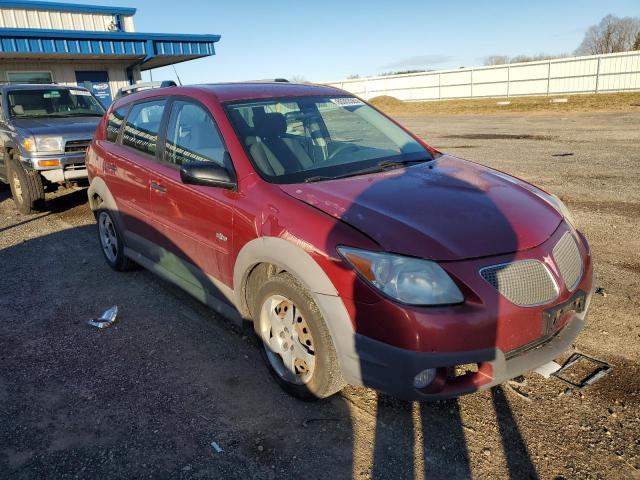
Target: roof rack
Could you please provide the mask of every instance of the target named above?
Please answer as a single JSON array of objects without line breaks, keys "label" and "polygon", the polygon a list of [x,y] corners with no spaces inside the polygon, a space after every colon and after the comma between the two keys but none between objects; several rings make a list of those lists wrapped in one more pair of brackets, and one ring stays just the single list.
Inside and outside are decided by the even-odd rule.
[{"label": "roof rack", "polygon": [[170,80],[166,80],[161,82],[143,82],[120,88],[117,93],[115,97],[117,99],[140,91],[157,88],[164,88],[178,86],[175,82]]}]

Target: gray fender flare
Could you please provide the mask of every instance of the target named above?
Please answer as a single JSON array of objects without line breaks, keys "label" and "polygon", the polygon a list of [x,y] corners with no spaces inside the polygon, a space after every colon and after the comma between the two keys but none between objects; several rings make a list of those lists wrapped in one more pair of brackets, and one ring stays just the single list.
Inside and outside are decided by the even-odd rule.
[{"label": "gray fender flare", "polygon": [[[119,210],[114,198],[104,180],[99,177],[94,177],[91,182],[87,192],[90,208],[95,213],[99,208],[109,210],[120,231],[125,232],[122,220]],[[97,201],[95,196],[99,196],[102,200],[102,202]]]},{"label": "gray fender flare", "polygon": [[360,384],[360,371],[355,342],[355,333],[348,313],[337,291],[328,276],[306,251],[290,241],[276,237],[260,237],[249,242],[240,250],[234,267],[233,282],[236,305],[244,318],[249,318],[249,313],[245,298],[245,285],[248,275],[255,266],[261,263],[268,263],[279,266],[295,277],[307,288],[319,309],[332,336],[344,378],[349,383]]}]

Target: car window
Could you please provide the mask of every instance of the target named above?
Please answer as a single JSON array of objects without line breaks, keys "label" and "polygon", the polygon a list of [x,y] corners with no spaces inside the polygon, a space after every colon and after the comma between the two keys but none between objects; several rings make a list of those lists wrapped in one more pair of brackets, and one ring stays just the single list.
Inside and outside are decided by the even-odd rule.
[{"label": "car window", "polygon": [[167,128],[165,161],[176,165],[180,165],[191,162],[215,162],[224,167],[224,159],[225,147],[210,113],[200,105],[191,102],[175,101],[172,108]]},{"label": "car window", "polygon": [[132,107],[127,119],[122,140],[122,144],[130,147],[150,155],[155,155],[158,135],[163,114],[166,103],[165,99],[152,101],[136,104]]},{"label": "car window", "polygon": [[118,134],[127,112],[129,108],[129,104],[121,107],[110,112],[107,123],[106,132],[106,139],[111,142],[116,142]]}]

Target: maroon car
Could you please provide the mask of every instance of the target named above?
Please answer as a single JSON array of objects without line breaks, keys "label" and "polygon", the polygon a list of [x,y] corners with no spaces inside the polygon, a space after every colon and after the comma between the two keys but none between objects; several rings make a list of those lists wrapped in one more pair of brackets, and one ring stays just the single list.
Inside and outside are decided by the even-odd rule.
[{"label": "maroon car", "polygon": [[107,264],[120,271],[138,264],[173,282],[230,319],[252,323],[271,374],[289,393],[302,398],[324,398],[338,391],[347,383],[367,386],[405,399],[422,400],[456,396],[493,386],[552,360],[569,347],[583,326],[592,291],[592,264],[588,245],[559,198],[503,173],[437,151],[367,103],[343,91],[330,87],[276,82],[257,82],[161,88],[138,93],[116,100],[102,120],[88,152],[89,200],[97,219],[100,242]]}]

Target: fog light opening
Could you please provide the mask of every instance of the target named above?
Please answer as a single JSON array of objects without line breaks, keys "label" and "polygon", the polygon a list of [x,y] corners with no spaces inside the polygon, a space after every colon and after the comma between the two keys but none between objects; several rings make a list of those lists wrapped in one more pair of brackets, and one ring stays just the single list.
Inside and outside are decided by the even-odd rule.
[{"label": "fog light opening", "polygon": [[455,378],[462,377],[469,374],[476,374],[479,370],[479,365],[476,363],[465,364],[457,365],[448,369],[448,377]]},{"label": "fog light opening", "polygon": [[423,389],[429,386],[433,381],[436,377],[436,373],[437,373],[435,368],[429,368],[431,369],[426,369],[420,372],[414,377],[413,384],[414,388],[419,389]]}]

